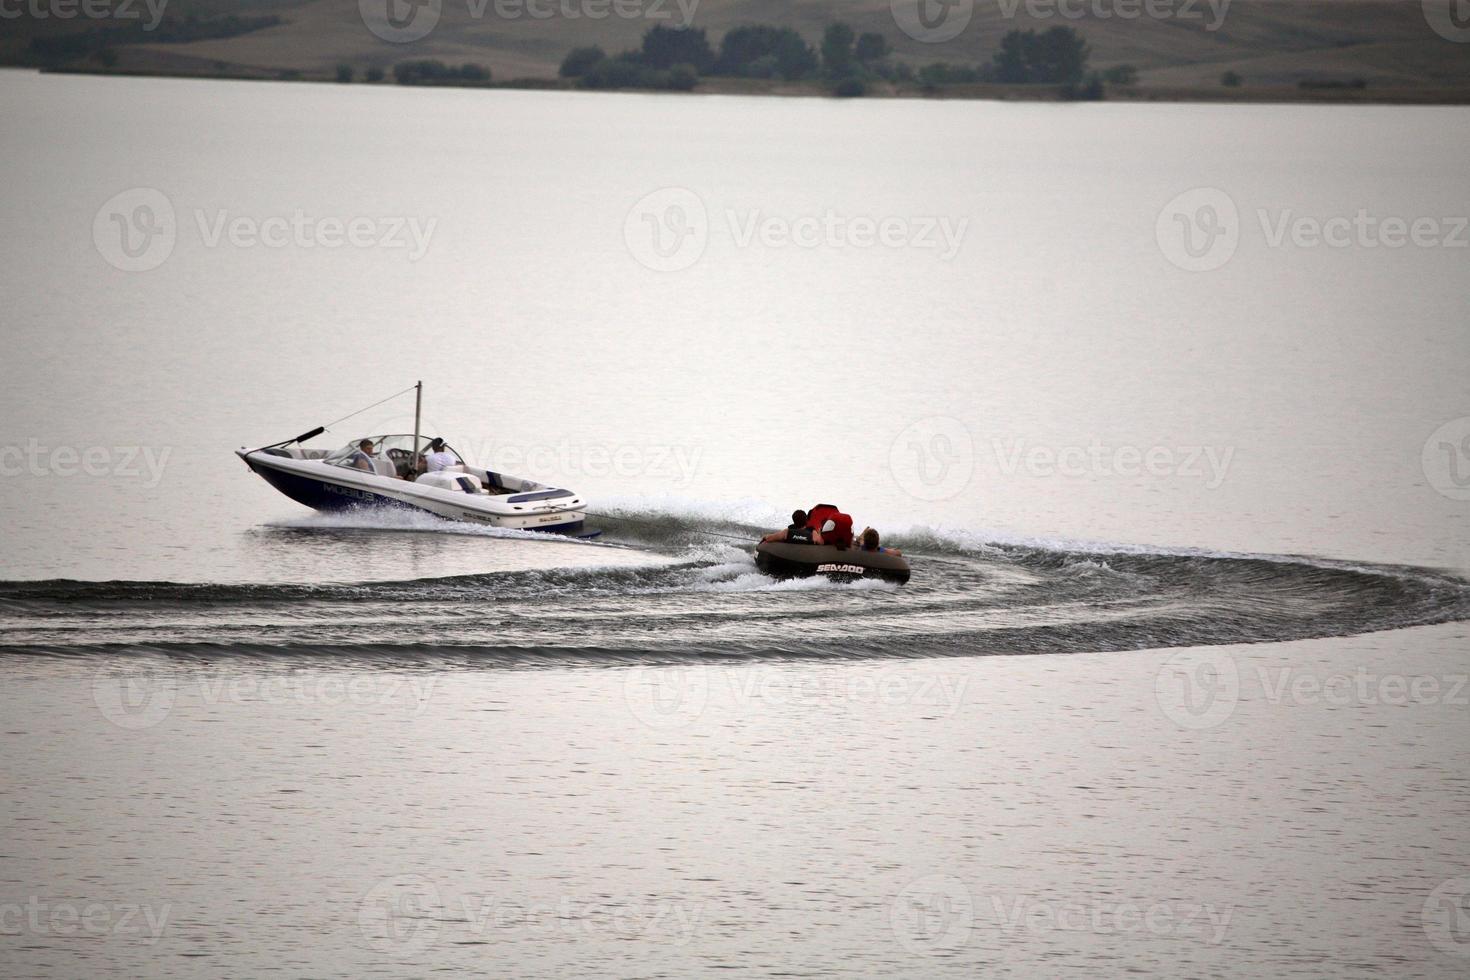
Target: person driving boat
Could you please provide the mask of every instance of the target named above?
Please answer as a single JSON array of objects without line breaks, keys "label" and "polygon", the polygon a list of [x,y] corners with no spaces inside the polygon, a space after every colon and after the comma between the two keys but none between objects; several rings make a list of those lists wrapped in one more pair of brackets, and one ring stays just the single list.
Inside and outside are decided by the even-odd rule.
[{"label": "person driving boat", "polygon": [[349,459],[349,464],[358,469],[371,473],[375,472],[374,460],[376,456],[371,439],[364,439],[359,442],[357,450],[353,452]]},{"label": "person driving boat", "polygon": [[443,439],[436,437],[430,442],[429,451],[425,454],[426,471],[430,473],[438,472],[460,464],[460,460],[447,448]]}]

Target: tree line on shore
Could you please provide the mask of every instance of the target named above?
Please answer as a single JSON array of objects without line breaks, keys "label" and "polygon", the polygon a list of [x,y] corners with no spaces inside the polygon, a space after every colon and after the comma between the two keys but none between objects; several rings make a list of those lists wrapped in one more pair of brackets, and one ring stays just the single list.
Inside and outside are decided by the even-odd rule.
[{"label": "tree line on shore", "polygon": [[631,88],[690,90],[705,76],[814,81],[827,84],[837,96],[861,96],[874,82],[915,83],[929,92],[947,85],[974,83],[1061,85],[1064,98],[1101,98],[1104,83],[1133,84],[1138,76],[1133,66],[1117,66],[1103,73],[1088,73],[1089,46],[1076,30],[1061,25],[1044,31],[1014,30],[1006,34],[991,61],[976,65],[935,62],[917,68],[895,57],[888,39],[879,33],[856,33],[847,23],[830,24],[815,46],[791,28],[757,24],[732,28],[714,47],[704,29],[655,26],[645,33],[640,48],[610,56],[598,46],[574,47],[560,65],[560,75],[589,90]]}]

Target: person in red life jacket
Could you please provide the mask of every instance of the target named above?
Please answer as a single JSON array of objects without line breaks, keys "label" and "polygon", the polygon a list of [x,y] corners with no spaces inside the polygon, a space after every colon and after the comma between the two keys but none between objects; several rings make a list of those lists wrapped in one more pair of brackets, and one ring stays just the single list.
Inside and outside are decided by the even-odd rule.
[{"label": "person in red life jacket", "polygon": [[763,543],[782,542],[805,544],[812,544],[813,530],[807,526],[808,516],[806,511],[798,509],[792,513],[792,523],[785,529],[767,534],[761,539]]},{"label": "person in red life jacket", "polygon": [[852,518],[841,511],[834,505],[820,504],[815,506],[809,511],[807,524],[813,531],[812,539],[814,543],[833,546],[843,551],[853,545]]}]

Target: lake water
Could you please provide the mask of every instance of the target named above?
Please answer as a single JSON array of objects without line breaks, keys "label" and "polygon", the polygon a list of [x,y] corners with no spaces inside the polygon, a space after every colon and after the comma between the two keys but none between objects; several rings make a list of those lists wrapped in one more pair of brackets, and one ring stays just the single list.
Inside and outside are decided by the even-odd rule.
[{"label": "lake water", "polygon": [[[0,971],[9,976],[421,975],[430,971],[547,976],[1117,974],[1462,976],[1470,959],[1470,645],[1470,331],[1465,330],[1470,111],[1454,108],[1027,104],[605,95],[57,77],[0,71],[0,327],[0,504],[5,526],[0,588]],[[578,543],[373,513],[316,516],[276,493],[233,455],[347,415],[423,378],[426,427],[490,466],[588,494],[600,540]],[[748,541],[819,498],[836,502],[912,556],[907,587],[776,582],[755,572]],[[334,425],[313,446],[413,428],[411,395]]]}]

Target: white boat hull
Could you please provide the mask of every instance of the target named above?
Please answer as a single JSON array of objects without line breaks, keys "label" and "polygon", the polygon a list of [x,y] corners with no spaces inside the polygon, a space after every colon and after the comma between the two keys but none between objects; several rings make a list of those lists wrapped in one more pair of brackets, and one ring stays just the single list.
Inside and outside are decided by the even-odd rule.
[{"label": "white boat hull", "polygon": [[504,494],[472,493],[368,472],[309,458],[297,458],[283,450],[237,451],[250,468],[291,499],[320,511],[331,511],[368,506],[401,507],[425,511],[447,519],[507,528],[572,533],[581,532],[586,514],[585,501],[572,491],[544,486],[525,480],[466,467],[465,473],[507,488]]}]

